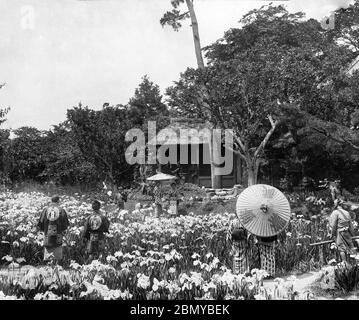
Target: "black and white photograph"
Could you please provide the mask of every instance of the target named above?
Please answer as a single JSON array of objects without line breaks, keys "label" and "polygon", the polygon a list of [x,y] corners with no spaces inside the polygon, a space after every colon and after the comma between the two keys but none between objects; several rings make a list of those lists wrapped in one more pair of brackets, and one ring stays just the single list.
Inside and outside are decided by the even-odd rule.
[{"label": "black and white photograph", "polygon": [[133,319],[165,319],[175,315],[239,319],[236,308],[250,299],[256,307],[259,300],[359,300],[359,0],[288,0],[284,1],[230,0],[0,0],[0,300],[119,300],[124,303],[123,315]]}]

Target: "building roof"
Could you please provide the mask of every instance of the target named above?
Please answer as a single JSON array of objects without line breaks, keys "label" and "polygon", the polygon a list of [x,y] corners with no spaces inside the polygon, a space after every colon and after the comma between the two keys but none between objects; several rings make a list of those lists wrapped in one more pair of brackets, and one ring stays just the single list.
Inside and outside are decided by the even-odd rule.
[{"label": "building roof", "polygon": [[208,143],[208,135],[210,128],[210,124],[206,123],[202,119],[194,118],[172,118],[169,125],[163,129],[157,134],[156,139],[152,139],[147,143],[150,145],[164,145],[191,144],[189,143],[198,144],[203,144]]}]

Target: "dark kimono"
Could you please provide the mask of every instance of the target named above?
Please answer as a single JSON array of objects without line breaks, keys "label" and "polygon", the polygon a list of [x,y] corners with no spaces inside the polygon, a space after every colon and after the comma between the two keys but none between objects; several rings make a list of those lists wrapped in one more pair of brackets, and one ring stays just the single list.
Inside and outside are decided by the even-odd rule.
[{"label": "dark kimono", "polygon": [[53,248],[57,247],[62,246],[63,240],[63,234],[69,226],[69,223],[66,211],[59,206],[52,205],[44,209],[41,214],[38,224],[39,229],[44,232],[44,246],[49,248]]},{"label": "dark kimono", "polygon": [[86,219],[84,227],[83,236],[85,240],[86,238],[87,244],[87,252],[90,254],[98,254],[105,249],[105,237],[104,233],[109,231],[109,226],[110,224],[108,218],[96,212]]},{"label": "dark kimono", "polygon": [[42,210],[38,224],[39,229],[44,232],[44,260],[49,260],[53,258],[58,261],[62,260],[63,254],[63,237],[64,233],[68,227],[69,223],[66,211],[62,208],[56,205],[52,205]]}]

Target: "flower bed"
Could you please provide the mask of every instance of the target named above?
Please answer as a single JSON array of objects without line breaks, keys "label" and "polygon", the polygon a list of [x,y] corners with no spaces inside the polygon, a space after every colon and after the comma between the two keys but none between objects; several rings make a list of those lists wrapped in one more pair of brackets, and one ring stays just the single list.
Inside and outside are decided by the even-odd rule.
[{"label": "flower bed", "polygon": [[[260,272],[254,272],[251,277],[235,276],[229,270],[231,265],[230,244],[227,240],[227,232],[230,221],[234,216],[234,212],[212,213],[201,215],[189,213],[185,216],[152,218],[150,212],[138,210],[131,212],[115,210],[106,212],[111,224],[108,237],[106,254],[102,261],[97,261],[89,265],[84,265],[84,249],[80,236],[84,220],[91,211],[91,205],[84,196],[77,196],[63,196],[61,203],[68,213],[71,226],[65,237],[64,260],[65,270],[52,267],[40,267],[20,280],[8,279],[1,282],[0,290],[7,296],[12,296],[41,299],[61,298],[66,299],[91,299],[95,298],[112,299],[132,298],[137,299],[202,299],[206,298],[223,299],[235,299],[274,298],[273,294],[262,290]],[[42,193],[16,193],[8,192],[1,195],[0,208],[0,234],[2,240],[11,244],[9,252],[0,252],[3,264],[11,268],[23,264],[41,266],[43,235],[37,232],[36,226],[40,211],[50,199]],[[279,272],[285,272],[320,267],[320,257],[317,248],[308,246],[310,242],[326,239],[326,221],[325,216],[318,215],[309,221],[300,215],[294,217],[279,240],[277,254],[277,265]],[[253,245],[250,253],[252,269],[258,267],[258,249]],[[326,259],[331,258],[330,248],[326,248]],[[32,283],[28,288],[26,283]]]}]

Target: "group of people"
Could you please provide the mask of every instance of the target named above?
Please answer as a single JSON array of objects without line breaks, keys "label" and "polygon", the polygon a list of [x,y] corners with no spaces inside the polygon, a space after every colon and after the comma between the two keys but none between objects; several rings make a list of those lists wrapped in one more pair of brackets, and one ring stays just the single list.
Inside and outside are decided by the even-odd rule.
[{"label": "group of people", "polygon": [[[274,277],[276,272],[276,245],[278,240],[278,236],[268,237],[259,237],[252,235],[241,225],[240,221],[237,217],[231,223],[228,234],[228,239],[232,244],[233,268],[233,273],[238,274],[247,274],[250,270],[250,260],[249,262],[250,249],[254,243],[257,245],[260,261],[260,268],[268,273],[269,277]],[[333,238],[343,263],[349,264],[351,256],[355,255],[357,250],[353,241],[354,231],[353,224],[354,218],[350,212],[350,205],[340,197],[334,200],[334,207],[332,212],[328,218],[328,237]]]},{"label": "group of people", "polygon": [[[60,206],[60,196],[53,196],[51,199],[51,204],[42,210],[38,223],[38,229],[44,233],[44,261],[54,260],[58,262],[63,259],[63,238],[66,231],[69,227],[69,222],[66,210]],[[85,221],[82,235],[82,239],[86,246],[86,250],[88,261],[99,257],[105,248],[105,237],[104,233],[108,232],[110,224],[106,216],[100,213],[101,203],[96,199],[92,204],[92,211]]]},{"label": "group of people", "polygon": [[[270,237],[260,237],[250,234],[243,226],[238,218],[235,218],[230,225],[227,239],[232,242],[233,272],[236,274],[245,274],[249,272],[251,267],[249,259],[252,245],[255,244],[258,249],[260,261],[260,268],[268,273],[269,276],[274,277],[276,272],[276,246],[278,239],[277,235]],[[66,210],[60,206],[60,196],[54,196],[51,200],[51,204],[42,210],[38,223],[39,230],[44,232],[44,260],[49,260],[51,257],[58,261],[62,260],[63,256],[63,238],[66,231],[69,227],[69,221],[67,215]],[[333,238],[335,242],[340,255],[341,260],[345,263],[349,263],[351,256],[357,252],[352,237],[354,236],[353,217],[350,212],[350,205],[340,197],[334,200],[334,208],[329,217],[329,236]],[[105,248],[105,233],[109,231],[110,223],[106,216],[100,212],[101,204],[97,199],[92,204],[92,211],[86,219],[83,227],[82,239],[86,246],[87,261],[100,257]],[[163,190],[160,182],[156,182],[153,192],[156,211],[157,216],[162,213],[163,197]],[[179,195],[176,183],[172,183],[167,196],[178,205]]]},{"label": "group of people", "polygon": [[236,218],[231,222],[227,238],[230,242],[231,240],[232,248],[231,253],[233,257],[233,262],[232,269],[234,274],[245,274],[249,273],[251,267],[249,257],[252,244],[256,244],[259,252],[261,269],[266,271],[270,277],[274,277],[276,270],[275,261],[276,243],[278,239],[277,236],[269,237],[262,237],[254,236],[245,229],[238,218]]},{"label": "group of people", "polygon": [[[38,223],[38,229],[44,233],[44,260],[47,261],[53,259],[60,262],[63,258],[63,239],[66,231],[69,227],[69,222],[66,210],[60,206],[60,196],[52,196],[50,204],[42,210]],[[105,248],[105,235],[109,230],[110,223],[107,217],[100,212],[101,204],[98,200],[94,200],[92,204],[92,211],[86,219],[83,227],[82,238],[86,248],[87,262],[100,257]],[[165,197],[170,200],[172,214],[177,214],[177,207],[179,200],[179,192],[176,183],[172,183],[169,189],[164,192],[163,187],[160,182],[156,182],[154,187],[153,194],[155,206],[155,212],[157,216],[163,214],[163,202]],[[116,200],[119,210],[124,209],[124,204],[127,199],[127,195],[122,188],[118,194]]]}]

